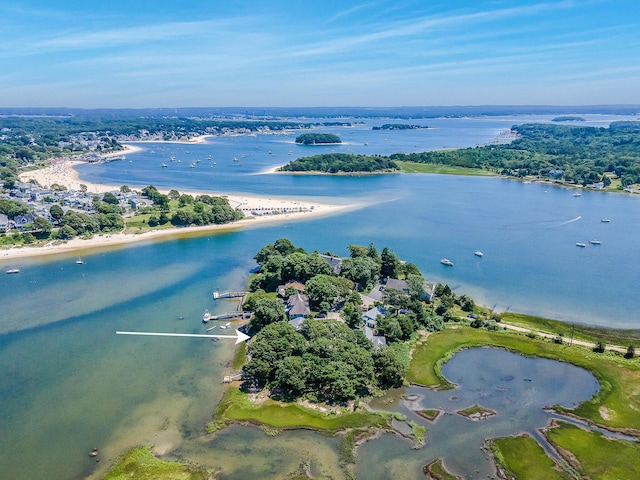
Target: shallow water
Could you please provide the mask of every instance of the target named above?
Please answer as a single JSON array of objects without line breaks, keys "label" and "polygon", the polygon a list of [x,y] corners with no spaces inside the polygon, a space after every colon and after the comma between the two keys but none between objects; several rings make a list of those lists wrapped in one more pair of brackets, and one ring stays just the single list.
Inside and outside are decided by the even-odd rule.
[{"label": "shallow water", "polygon": [[[417,387],[413,387],[390,393],[389,401],[385,396],[372,404],[381,409],[404,412],[408,420],[427,427],[426,446],[416,451],[408,440],[400,441],[392,435],[385,435],[379,440],[368,442],[358,449],[357,478],[422,478],[422,467],[437,458],[442,458],[451,472],[464,478],[486,478],[494,473],[493,467],[482,448],[485,438],[508,436],[525,432],[537,437],[537,430],[547,425],[552,414],[544,410],[545,406],[561,405],[571,409],[598,392],[598,383],[591,373],[569,364],[540,358],[528,358],[499,349],[489,348],[474,348],[457,353],[443,368],[444,376],[458,387],[452,390],[438,391]],[[476,404],[497,412],[495,416],[475,422],[456,413]],[[443,412],[433,423],[414,413],[422,409],[439,409]],[[408,395],[412,400],[404,400]]]},{"label": "shallow water", "polygon": [[[144,183],[193,189],[217,185],[242,192],[341,198],[343,202],[364,202],[364,207],[341,215],[162,242],[153,241],[106,250],[81,252],[85,265],[75,265],[77,254],[19,260],[20,275],[0,275],[0,463],[3,477],[15,479],[50,478],[68,479],[100,474],[123,450],[151,442],[161,451],[207,463],[211,455],[200,436],[222,393],[221,381],[233,352],[231,342],[190,339],[116,337],[115,330],[134,330],[205,333],[200,320],[205,307],[214,313],[234,309],[235,305],[213,302],[211,290],[242,289],[253,263],[252,256],[264,245],[284,236],[306,249],[347,255],[346,246],[352,243],[392,248],[399,257],[415,263],[429,280],[440,280],[486,304],[573,321],[620,327],[638,327],[636,286],[640,283],[640,205],[637,198],[590,191],[575,199],[568,190],[490,178],[408,175],[357,177],[301,177],[249,174],[288,158],[288,150],[299,151],[279,136],[269,136],[252,164],[243,142],[265,142],[261,136],[217,139],[212,142],[234,142],[241,166],[226,157],[218,178],[185,167],[185,177],[157,166],[159,152],[132,156],[131,168],[120,161],[95,167],[88,180],[133,184],[150,172],[159,176]],[[285,471],[292,471],[306,458],[321,471],[336,472],[332,440],[304,432],[271,438],[256,430],[237,428],[222,447],[214,437],[210,444],[229,453],[211,460],[216,467],[224,457],[227,478],[241,478],[247,467],[230,460],[239,444],[255,453],[256,464],[275,472],[267,457],[275,454]],[[380,478],[409,464],[418,473],[426,458],[477,440],[464,429],[454,437],[447,435],[418,452],[411,451],[410,442],[391,435],[363,445],[357,470],[369,479],[368,467]],[[514,118],[484,125],[481,120],[459,119],[446,135],[462,144],[481,142],[519,120]],[[412,149],[418,142],[386,132],[367,146]],[[512,431],[516,426],[499,417],[471,427],[487,435]],[[468,449],[478,457],[458,465],[455,459],[446,460],[459,472],[484,458],[479,446]],[[602,245],[578,250],[575,241],[601,238]],[[442,129],[416,131],[422,140],[444,133]],[[546,376],[565,380],[561,365],[554,365]],[[274,441],[284,451],[293,448],[291,458],[267,449]],[[204,165],[209,145],[189,146],[194,156],[197,147]],[[100,447],[100,464],[87,457],[92,447]],[[454,414],[443,418],[462,426],[469,422]],[[453,259],[455,268],[446,268],[438,262],[443,256]],[[513,389],[528,403],[532,391]],[[477,248],[486,252],[481,260],[472,254]],[[146,167],[132,168],[138,162],[151,162]],[[611,217],[611,224],[601,224],[600,218]],[[538,419],[537,406],[528,415]]]}]

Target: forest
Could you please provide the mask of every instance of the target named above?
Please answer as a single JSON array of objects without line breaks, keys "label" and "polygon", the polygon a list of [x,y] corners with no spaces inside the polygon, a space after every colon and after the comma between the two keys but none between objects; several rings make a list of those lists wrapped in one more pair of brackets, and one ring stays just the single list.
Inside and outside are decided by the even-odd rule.
[{"label": "forest", "polygon": [[398,167],[396,163],[388,157],[376,155],[372,156],[340,153],[331,153],[299,158],[279,168],[279,171],[290,172],[304,172],[347,173],[364,172],[368,173],[381,172],[389,172],[398,171]]},{"label": "forest", "polygon": [[454,150],[390,155],[391,160],[448,165],[489,170],[498,174],[517,177],[534,176],[541,178],[553,178],[567,182],[584,186],[603,181],[606,187],[608,177],[605,173],[619,177],[623,186],[640,183],[640,122],[613,122],[609,128],[588,127],[550,124],[528,124],[512,126],[512,131],[517,134],[517,139],[508,144],[492,145]]},{"label": "forest", "polygon": [[306,133],[300,135],[295,139],[295,143],[300,144],[308,145],[327,144],[337,144],[343,142],[337,135],[326,133]]}]

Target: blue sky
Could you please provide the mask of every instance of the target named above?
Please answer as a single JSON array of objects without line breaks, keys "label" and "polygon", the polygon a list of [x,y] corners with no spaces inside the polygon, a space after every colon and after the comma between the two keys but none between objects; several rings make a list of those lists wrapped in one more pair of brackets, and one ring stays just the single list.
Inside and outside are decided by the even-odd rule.
[{"label": "blue sky", "polygon": [[0,106],[131,107],[244,106],[374,106],[536,104],[586,105],[593,104],[640,104],[640,0],[503,1],[377,0],[357,2],[326,0],[321,2],[278,0],[217,1],[78,0],[3,0],[0,4]]}]

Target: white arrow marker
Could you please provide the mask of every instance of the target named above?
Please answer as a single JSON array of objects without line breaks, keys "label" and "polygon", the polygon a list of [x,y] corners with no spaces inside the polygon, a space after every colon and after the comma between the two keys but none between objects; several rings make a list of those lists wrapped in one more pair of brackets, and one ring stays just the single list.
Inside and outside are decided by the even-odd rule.
[{"label": "white arrow marker", "polygon": [[236,335],[226,335],[204,334],[189,334],[171,333],[149,332],[138,332],[116,331],[116,334],[123,335],[155,336],[176,337],[185,337],[208,338],[232,338],[236,339],[235,345],[247,340],[251,337],[238,330],[236,330]]}]

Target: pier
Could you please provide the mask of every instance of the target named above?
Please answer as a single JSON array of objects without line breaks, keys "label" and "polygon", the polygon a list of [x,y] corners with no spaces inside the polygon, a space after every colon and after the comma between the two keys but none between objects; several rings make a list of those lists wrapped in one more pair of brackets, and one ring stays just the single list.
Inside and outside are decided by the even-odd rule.
[{"label": "pier", "polygon": [[214,291],[213,294],[213,298],[214,300],[226,298],[241,298],[245,296],[251,292],[241,291],[230,291],[222,292]]}]

